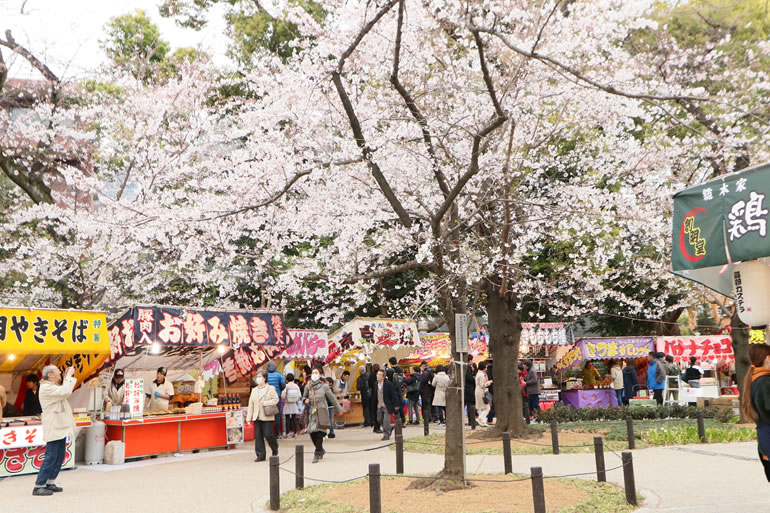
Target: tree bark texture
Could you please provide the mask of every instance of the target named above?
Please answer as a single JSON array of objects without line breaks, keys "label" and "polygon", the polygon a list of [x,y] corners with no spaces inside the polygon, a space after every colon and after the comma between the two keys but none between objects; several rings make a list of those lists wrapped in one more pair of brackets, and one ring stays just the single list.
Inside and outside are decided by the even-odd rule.
[{"label": "tree bark texture", "polygon": [[[736,380],[740,394],[742,392],[744,379],[750,367],[750,362],[748,352],[749,335],[750,327],[741,321],[738,316],[736,308],[732,316],[730,325],[732,328],[731,334],[732,338],[732,345],[735,358]],[[750,420],[745,418],[741,412],[741,423]]]}]

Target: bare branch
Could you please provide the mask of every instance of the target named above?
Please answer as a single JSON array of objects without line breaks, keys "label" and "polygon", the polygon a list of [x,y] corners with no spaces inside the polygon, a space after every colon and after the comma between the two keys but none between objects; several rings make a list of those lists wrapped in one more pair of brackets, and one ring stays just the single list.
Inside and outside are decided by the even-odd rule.
[{"label": "bare branch", "polygon": [[36,203],[54,203],[50,188],[40,179],[24,172],[17,168],[11,158],[4,154],[2,147],[0,147],[0,169]]},{"label": "bare branch", "polygon": [[505,114],[497,97],[492,79],[488,69],[484,53],[484,46],[478,31],[472,30],[478,53],[484,81],[498,117],[505,118]]},{"label": "bare branch", "polygon": [[337,73],[341,73],[347,58],[352,54],[363,39],[377,23],[399,0],[389,0],[375,15],[373,19],[368,22],[359,32],[354,40],[342,54],[337,67]]},{"label": "bare branch", "polygon": [[48,80],[56,84],[60,83],[60,79],[41,61],[36,57],[27,49],[16,42],[13,37],[10,30],[5,30],[6,41],[0,39],[0,46],[4,46],[10,49],[24,58]]},{"label": "bare branch", "polygon": [[433,143],[430,129],[427,120],[415,103],[415,101],[400,81],[398,75],[400,62],[401,42],[404,8],[404,0],[400,0],[399,6],[394,54],[393,71],[390,78],[390,82],[401,96],[413,117],[419,124],[421,128],[423,140],[430,158],[434,174],[441,190],[445,198],[449,195],[449,187],[446,177],[440,168]]}]

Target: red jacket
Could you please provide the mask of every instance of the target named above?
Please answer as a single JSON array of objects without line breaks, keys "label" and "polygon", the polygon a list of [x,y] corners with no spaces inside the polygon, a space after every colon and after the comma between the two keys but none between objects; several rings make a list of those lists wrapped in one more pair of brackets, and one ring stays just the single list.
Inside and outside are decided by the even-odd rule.
[{"label": "red jacket", "polygon": [[522,393],[522,397],[528,397],[528,395],[526,389],[527,388],[526,381],[527,370],[523,370],[519,372],[519,379]]}]

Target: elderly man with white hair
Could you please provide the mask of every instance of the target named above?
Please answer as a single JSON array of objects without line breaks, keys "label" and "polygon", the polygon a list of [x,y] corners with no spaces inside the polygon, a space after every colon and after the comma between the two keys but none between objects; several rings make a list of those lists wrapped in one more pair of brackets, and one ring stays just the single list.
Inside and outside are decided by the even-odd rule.
[{"label": "elderly man with white hair", "polygon": [[42,380],[39,387],[39,399],[42,409],[41,417],[43,432],[43,437],[46,444],[45,456],[33,489],[33,495],[40,496],[47,496],[64,490],[54,483],[61,469],[66,453],[66,443],[68,437],[72,438],[74,434],[75,424],[72,410],[68,400],[72,393],[77,381],[73,376],[76,370],[72,367],[68,368],[63,383],[61,371],[55,365],[47,365],[42,372]]}]

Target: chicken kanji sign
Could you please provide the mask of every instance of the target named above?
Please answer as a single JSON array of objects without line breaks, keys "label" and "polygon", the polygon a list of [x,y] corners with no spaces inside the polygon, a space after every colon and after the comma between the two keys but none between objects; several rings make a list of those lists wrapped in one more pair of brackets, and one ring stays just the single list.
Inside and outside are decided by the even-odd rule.
[{"label": "chicken kanji sign", "polygon": [[732,263],[770,257],[770,240],[768,236],[768,216],[770,212],[770,162],[686,189],[674,195],[674,206],[672,268],[674,273],[703,284],[725,295],[733,296]]}]

